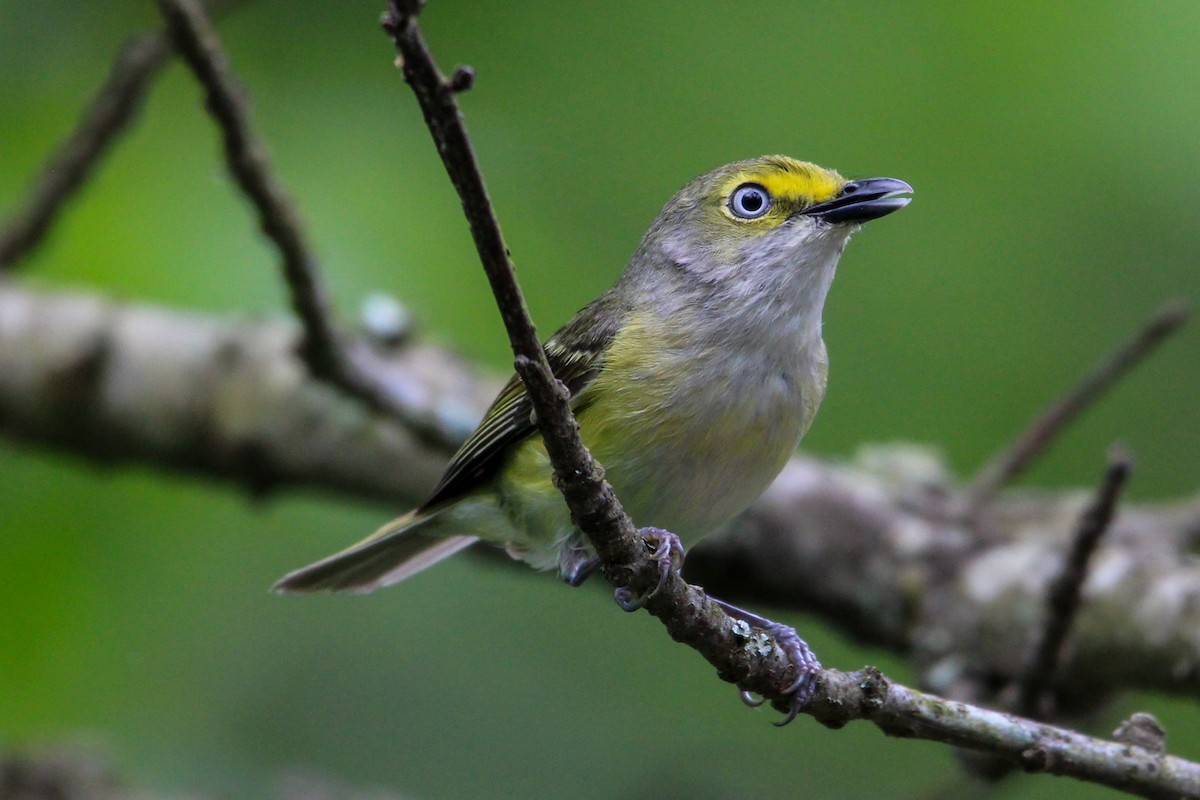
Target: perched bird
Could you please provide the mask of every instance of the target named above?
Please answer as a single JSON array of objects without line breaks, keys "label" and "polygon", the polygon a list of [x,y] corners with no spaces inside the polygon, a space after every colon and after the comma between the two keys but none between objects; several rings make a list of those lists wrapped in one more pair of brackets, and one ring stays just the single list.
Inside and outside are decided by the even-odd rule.
[{"label": "perched bird", "polygon": [[[581,435],[635,524],[668,530],[690,544],[748,507],[780,472],[814,417],[826,388],[827,356],[821,334],[823,306],[842,250],[860,224],[907,206],[912,187],[891,177],[848,181],[835,172],[783,156],[768,156],[726,165],[691,181],[664,206],[614,287],[584,308],[545,344],[550,366],[569,391]],[[350,548],[285,576],[275,587],[285,592],[338,591],[367,592],[402,580],[481,539],[503,544],[510,555],[540,569],[556,568],[567,582],[576,586],[598,565],[585,539],[572,525],[567,507],[551,481],[551,468],[522,384],[515,376],[501,391],[477,429],[461,447],[426,502]],[[766,621],[743,612],[755,624]]]}]

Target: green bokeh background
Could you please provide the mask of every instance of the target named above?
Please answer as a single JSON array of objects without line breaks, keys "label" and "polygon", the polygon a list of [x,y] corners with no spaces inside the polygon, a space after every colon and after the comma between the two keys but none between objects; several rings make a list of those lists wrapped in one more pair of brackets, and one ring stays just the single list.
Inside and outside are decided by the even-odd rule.
[{"label": "green bokeh background", "polygon": [[[462,104],[536,319],[547,332],[612,281],[663,201],[687,179],[718,164],[763,153],[786,152],[859,176],[899,176],[917,187],[913,206],[866,229],[848,250],[826,312],[831,389],[806,448],[829,458],[848,457],[860,443],[907,439],[940,447],[954,468],[967,474],[1167,297],[1199,298],[1200,5],[1191,0],[1149,3],[563,3],[436,0],[424,15],[427,35],[445,67],[469,61],[480,77]],[[165,789],[256,797],[292,764],[422,798],[567,797],[918,797],[953,773],[945,747],[886,739],[863,724],[835,733],[803,720],[780,733],[768,711],[747,711],[696,655],[670,642],[649,617],[618,614],[599,592],[570,592],[550,578],[464,559],[370,598],[276,598],[265,589],[280,573],[347,543],[395,511],[317,495],[286,495],[258,505],[232,490],[146,469],[103,470],[66,456],[0,442],[0,747],[82,740],[104,742],[131,780]],[[346,318],[372,289],[393,291],[417,314],[425,334],[503,371],[508,349],[454,196],[377,21],[381,3],[255,0],[220,26],[280,171],[298,199]],[[194,83],[177,64],[155,86],[144,114],[27,268],[27,281],[218,313],[283,314],[284,298],[271,255],[227,180]],[[151,3],[0,3],[0,203],[11,207],[50,146],[68,129],[125,35],[157,23]],[[1200,484],[1200,326],[1191,326],[1072,429],[1026,481],[1052,487],[1093,483],[1109,442],[1122,440],[1139,458],[1131,495],[1142,501],[1180,497]],[[1136,695],[1095,725],[1100,732],[1135,706],[1160,714],[1180,755],[1200,758],[1200,729],[1193,700]],[[870,661],[908,679],[898,661],[796,616],[826,664],[850,669]],[[1000,797],[1103,797],[1111,793],[1047,778],[1016,778]]]}]

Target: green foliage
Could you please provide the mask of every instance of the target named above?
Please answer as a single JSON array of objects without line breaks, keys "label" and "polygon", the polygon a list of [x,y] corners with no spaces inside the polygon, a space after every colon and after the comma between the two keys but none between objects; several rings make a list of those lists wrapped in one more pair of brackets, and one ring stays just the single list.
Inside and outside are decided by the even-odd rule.
[{"label": "green foliage", "polygon": [[[433,1],[425,14],[425,30],[444,67],[468,61],[480,78],[462,104],[535,316],[546,334],[613,280],[662,202],[686,180],[720,163],[776,151],[812,160],[852,176],[893,175],[917,187],[912,207],[865,230],[847,252],[826,313],[831,390],[806,446],[834,458],[865,442],[906,439],[942,446],[955,468],[968,473],[1169,295],[1198,300],[1200,130],[1200,7],[1191,1],[950,7],[941,3],[596,4]],[[367,598],[276,598],[265,589],[280,573],[354,539],[397,509],[349,508],[319,497],[279,497],[258,506],[224,489],[128,469],[110,473],[0,441],[0,742],[38,742],[91,733],[111,743],[134,777],[165,786],[252,793],[285,765],[303,763],[362,784],[383,783],[420,797],[905,796],[935,782],[951,763],[944,748],[883,739],[863,726],[833,734],[802,722],[780,734],[766,711],[746,712],[693,653],[671,644],[651,620],[619,615],[598,591],[569,592],[552,579],[465,561],[444,565],[397,589]],[[454,197],[377,22],[380,4],[252,2],[220,26],[279,170],[299,201],[345,316],[375,288],[401,296],[429,334],[503,370],[508,349]],[[27,270],[38,281],[209,311],[281,313],[285,303],[272,256],[224,175],[216,140],[189,76],[174,64],[153,91],[145,113]],[[147,4],[53,2],[0,5],[0,202],[10,205],[101,78],[121,38],[156,21]],[[1139,458],[1131,494],[1144,499],[1180,496],[1200,484],[1200,433],[1194,403],[1200,383],[1200,327],[1193,325],[1072,429],[1028,481],[1054,487],[1094,482],[1109,441],[1122,439]],[[849,669],[881,658],[798,619],[825,663]],[[1157,700],[1176,752],[1197,757],[1192,704]],[[1102,794],[1043,778],[1022,784],[1022,796]]]}]

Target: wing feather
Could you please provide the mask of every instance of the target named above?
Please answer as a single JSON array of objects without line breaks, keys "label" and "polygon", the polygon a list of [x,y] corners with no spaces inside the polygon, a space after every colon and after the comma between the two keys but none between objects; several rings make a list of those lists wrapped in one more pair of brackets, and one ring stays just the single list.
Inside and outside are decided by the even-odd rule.
[{"label": "wing feather", "polygon": [[[468,494],[490,479],[501,466],[510,448],[536,432],[532,416],[532,406],[521,380],[515,374],[503,388],[488,410],[482,422],[456,453],[439,483],[419,511],[424,512],[455,501]],[[627,307],[610,292],[603,295],[581,311],[546,343],[544,347],[552,372],[568,388],[575,411],[587,405],[587,389],[603,369],[605,351],[622,326],[628,312]]]}]

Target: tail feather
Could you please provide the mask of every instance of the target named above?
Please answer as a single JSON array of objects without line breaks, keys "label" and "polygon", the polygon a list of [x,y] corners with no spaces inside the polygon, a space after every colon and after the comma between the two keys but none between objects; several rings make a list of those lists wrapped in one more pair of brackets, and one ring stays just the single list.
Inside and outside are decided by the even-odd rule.
[{"label": "tail feather", "polygon": [[464,535],[440,538],[423,535],[419,528],[431,515],[412,512],[390,522],[367,538],[345,550],[288,574],[275,584],[273,591],[281,593],[309,593],[327,590],[338,592],[367,593],[403,580],[475,543],[478,537]]}]

